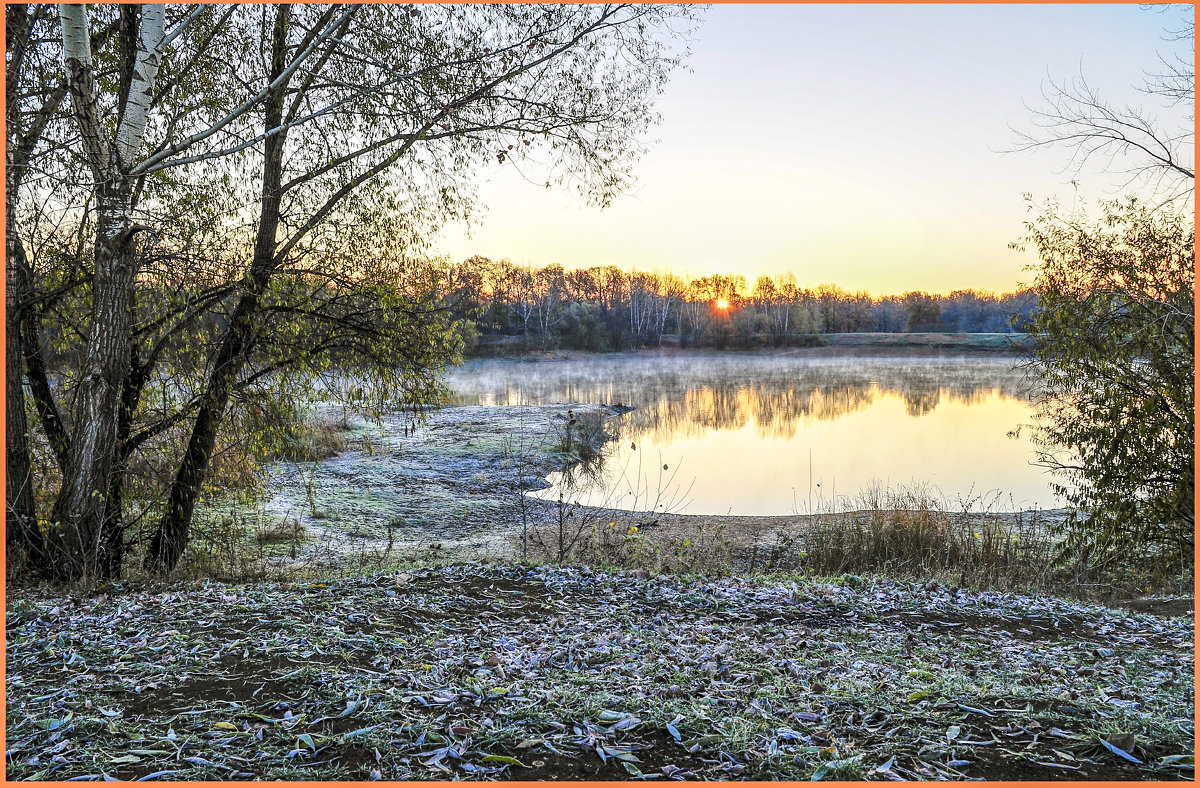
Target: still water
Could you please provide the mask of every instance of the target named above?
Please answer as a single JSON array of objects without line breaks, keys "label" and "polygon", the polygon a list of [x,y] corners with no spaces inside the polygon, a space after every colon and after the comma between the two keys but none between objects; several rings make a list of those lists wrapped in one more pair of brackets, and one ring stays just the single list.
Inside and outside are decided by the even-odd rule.
[{"label": "still water", "polygon": [[534,494],[620,508],[696,514],[773,515],[856,507],[869,489],[924,489],[950,506],[1010,510],[1055,507],[1047,473],[1037,465],[1027,429],[1014,438],[1009,432],[1032,421],[1032,379],[1008,357],[820,357],[800,354],[736,354],[676,353],[602,356],[583,360],[509,361],[470,361],[450,376],[455,404],[524,405],[573,402],[633,405],[637,409],[610,421],[607,429],[618,437],[604,446],[600,465],[571,475],[552,474],[552,487]]}]

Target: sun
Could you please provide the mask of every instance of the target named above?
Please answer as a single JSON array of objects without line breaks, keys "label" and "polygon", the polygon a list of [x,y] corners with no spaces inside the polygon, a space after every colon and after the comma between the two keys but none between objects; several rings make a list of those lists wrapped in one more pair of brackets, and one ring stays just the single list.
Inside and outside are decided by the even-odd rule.
[{"label": "sun", "polygon": [[718,299],[716,304],[717,308],[722,309],[727,309],[729,305],[727,299]]}]

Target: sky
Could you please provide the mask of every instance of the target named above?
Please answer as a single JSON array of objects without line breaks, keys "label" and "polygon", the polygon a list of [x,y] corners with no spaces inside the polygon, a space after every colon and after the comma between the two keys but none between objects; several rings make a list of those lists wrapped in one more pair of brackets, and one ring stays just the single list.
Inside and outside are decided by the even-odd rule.
[{"label": "sky", "polygon": [[636,166],[637,186],[601,211],[573,192],[527,181],[511,168],[490,168],[479,191],[486,210],[469,229],[458,223],[445,228],[434,249],[459,261],[473,254],[539,266],[558,262],[568,269],[604,265],[696,275],[742,273],[751,284],[759,274],[793,272],[803,287],[827,283],[879,295],[918,290],[941,292],[970,288],[1005,293],[1032,279],[1033,256],[1009,250],[1029,216],[1023,194],[1089,205],[1118,194],[1123,180],[1113,173],[1085,172],[1072,184],[1065,150],[1007,153],[1018,143],[1014,129],[1032,129],[1026,104],[1037,105],[1047,82],[1081,74],[1112,103],[1152,104],[1133,89],[1174,45],[1162,38],[1176,18],[1132,5],[713,5],[693,38],[690,71],[677,72],[656,105],[664,120],[649,133],[654,147]]}]

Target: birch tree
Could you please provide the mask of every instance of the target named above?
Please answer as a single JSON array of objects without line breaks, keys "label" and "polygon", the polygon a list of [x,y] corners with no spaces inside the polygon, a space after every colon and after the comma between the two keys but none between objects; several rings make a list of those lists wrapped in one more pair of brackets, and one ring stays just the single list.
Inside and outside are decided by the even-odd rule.
[{"label": "birch tree", "polygon": [[655,308],[655,321],[658,346],[662,346],[663,338],[673,312],[677,311],[686,293],[686,285],[683,279],[676,274],[664,273],[659,280],[660,289]]},{"label": "birch tree", "polygon": [[[484,164],[521,166],[604,204],[627,185],[656,96],[678,59],[677,42],[692,22],[690,11],[673,6],[522,6],[137,8],[123,9],[116,81],[103,78],[89,40],[94,22],[82,6],[64,9],[61,39],[72,113],[93,185],[90,309],[83,362],[71,372],[73,402],[63,482],[53,508],[51,535],[63,576],[115,575],[124,549],[121,484],[152,444],[170,454],[169,435],[184,431],[168,485],[136,519],[154,517],[145,563],[156,572],[172,569],[188,542],[191,517],[212,464],[216,443],[231,414],[252,392],[289,374],[302,385],[331,362],[367,364],[380,372],[379,384],[402,402],[419,403],[437,395],[436,371],[454,356],[455,341],[418,258],[431,229],[448,219],[468,217],[475,208],[473,185]],[[155,403],[147,395],[165,376],[173,386]],[[395,353],[355,336],[388,337]]]},{"label": "birch tree", "polygon": [[81,146],[92,176],[96,203],[95,262],[92,285],[91,329],[83,359],[84,375],[76,391],[71,416],[71,450],[64,469],[62,485],[51,516],[51,540],[64,570],[82,573],[97,564],[101,550],[106,498],[117,452],[117,429],[121,395],[128,370],[134,282],[137,272],[135,236],[142,229],[131,218],[133,180],[129,174],[140,153],[155,82],[165,42],[164,6],[145,6],[140,13],[138,41],[134,57],[122,65],[130,85],[121,105],[115,134],[108,135],[99,111],[98,90],[87,15],[83,6],[67,4],[60,8],[64,70],[74,119],[79,128]]}]

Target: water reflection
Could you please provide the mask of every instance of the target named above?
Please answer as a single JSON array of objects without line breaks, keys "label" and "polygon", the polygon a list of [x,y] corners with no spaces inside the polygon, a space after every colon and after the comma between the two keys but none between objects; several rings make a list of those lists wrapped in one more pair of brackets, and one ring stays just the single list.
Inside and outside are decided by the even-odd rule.
[{"label": "water reflection", "polygon": [[[685,510],[692,513],[779,514],[830,503],[835,494],[852,493],[875,482],[933,485],[950,499],[995,490],[1010,495],[997,509],[1055,505],[1042,470],[1029,464],[1034,454],[1026,439],[1010,439],[1007,432],[1030,419],[1033,382],[1006,358],[834,358],[799,355],[666,354],[657,356],[612,356],[566,361],[471,361],[450,378],[457,404],[538,404],[556,402],[597,402],[629,404],[638,408],[617,421],[620,439],[607,446],[601,479],[572,488],[571,494],[593,504],[620,496],[628,508],[641,508],[658,494],[664,463],[674,477],[664,499],[681,508],[681,490],[690,487]],[[557,498],[557,488],[543,494]]]}]

